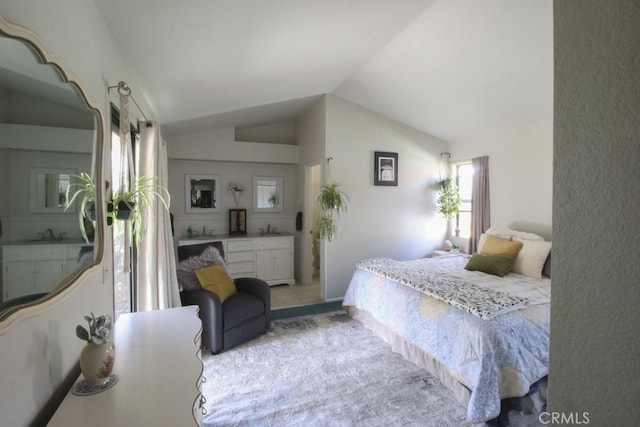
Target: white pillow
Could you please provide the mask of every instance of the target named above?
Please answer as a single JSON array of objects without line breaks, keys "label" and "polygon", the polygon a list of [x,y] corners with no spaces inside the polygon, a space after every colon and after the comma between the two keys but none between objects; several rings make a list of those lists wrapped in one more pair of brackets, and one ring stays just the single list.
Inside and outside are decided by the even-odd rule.
[{"label": "white pillow", "polygon": [[518,241],[524,243],[516,259],[512,268],[512,271],[530,277],[540,279],[542,278],[542,270],[546,260],[551,250],[551,242],[536,240],[530,240],[514,237],[513,241]]},{"label": "white pillow", "polygon": [[480,252],[483,246],[486,239],[486,233],[482,233],[478,241],[477,248],[477,252]]},{"label": "white pillow", "polygon": [[490,227],[485,233],[504,239],[511,240],[517,237],[521,239],[528,240],[544,241],[543,237],[536,234],[506,228]]}]

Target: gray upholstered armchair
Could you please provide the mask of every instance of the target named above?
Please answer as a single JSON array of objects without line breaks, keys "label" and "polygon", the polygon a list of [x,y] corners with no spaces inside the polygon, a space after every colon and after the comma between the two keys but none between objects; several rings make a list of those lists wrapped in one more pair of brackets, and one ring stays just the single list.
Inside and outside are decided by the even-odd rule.
[{"label": "gray upholstered armchair", "polygon": [[[255,278],[238,278],[234,280],[238,293],[229,297],[222,304],[217,294],[204,290],[184,290],[180,293],[183,306],[190,305],[198,305],[200,317],[203,325],[202,336],[202,345],[210,350],[214,354],[231,348],[265,333],[270,327],[271,296],[268,284],[262,280]],[[216,247],[224,259],[224,250],[221,242],[209,242],[201,244],[182,246],[178,246],[178,260],[182,261],[202,253],[207,247],[212,246]]]}]

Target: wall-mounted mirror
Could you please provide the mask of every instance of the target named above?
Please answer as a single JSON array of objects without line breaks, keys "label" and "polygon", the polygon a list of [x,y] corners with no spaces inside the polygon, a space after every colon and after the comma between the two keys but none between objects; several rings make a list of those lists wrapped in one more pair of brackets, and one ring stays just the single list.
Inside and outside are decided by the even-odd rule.
[{"label": "wall-mounted mirror", "polygon": [[[81,238],[75,205],[65,212],[66,189],[73,181],[73,175],[83,171],[99,177],[102,152],[102,122],[97,110],[89,106],[78,84],[69,81],[62,65],[48,62],[48,55],[28,31],[8,24],[0,19],[0,198],[0,248],[2,267],[0,271],[0,323],[19,310],[51,299],[76,280],[82,271],[102,256],[102,248],[99,242],[86,243]],[[101,214],[96,225],[96,238],[102,234]]]},{"label": "wall-mounted mirror", "polygon": [[220,175],[191,175],[187,174],[185,177],[185,185],[186,213],[199,213],[220,212],[219,192],[220,180]]},{"label": "wall-mounted mirror", "polygon": [[283,212],[283,194],[283,177],[253,176],[253,212]]},{"label": "wall-mounted mirror", "polygon": [[75,204],[67,207],[67,193],[71,184],[74,182],[74,177],[78,172],[74,169],[38,168],[32,168],[30,175],[30,191],[31,213],[75,213]]}]

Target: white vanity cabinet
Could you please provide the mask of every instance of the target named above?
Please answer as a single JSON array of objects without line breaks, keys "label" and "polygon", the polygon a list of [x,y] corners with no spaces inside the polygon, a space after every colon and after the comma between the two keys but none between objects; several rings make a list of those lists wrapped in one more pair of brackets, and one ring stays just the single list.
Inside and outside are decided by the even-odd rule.
[{"label": "white vanity cabinet", "polygon": [[228,273],[234,278],[243,277],[256,277],[254,257],[254,239],[236,238],[226,240],[224,245],[225,249],[225,255],[227,266]]},{"label": "white vanity cabinet", "polygon": [[50,292],[60,283],[64,276],[64,265],[63,261],[64,253],[63,248],[57,245],[36,246],[32,245],[8,245],[2,247],[3,271],[3,300],[8,300],[25,295]]},{"label": "white vanity cabinet", "polygon": [[260,235],[256,234],[241,237],[229,236],[221,236],[217,238],[205,239],[187,239],[179,241],[178,246],[199,244],[216,241],[222,242],[225,252],[225,258],[227,265],[227,269],[233,278],[246,277],[257,277],[267,282],[270,286],[282,284],[295,284],[294,273],[294,241],[292,235]]},{"label": "white vanity cabinet", "polygon": [[265,281],[270,285],[287,284],[292,285],[296,282],[293,277],[293,236],[284,236],[282,237],[272,237],[257,239],[255,247],[256,271],[256,276]]},{"label": "white vanity cabinet", "polygon": [[53,291],[64,278],[75,271],[78,267],[78,257],[82,244],[54,243],[26,244],[11,244],[2,246],[2,265],[3,301],[26,295],[38,293],[47,293]]}]

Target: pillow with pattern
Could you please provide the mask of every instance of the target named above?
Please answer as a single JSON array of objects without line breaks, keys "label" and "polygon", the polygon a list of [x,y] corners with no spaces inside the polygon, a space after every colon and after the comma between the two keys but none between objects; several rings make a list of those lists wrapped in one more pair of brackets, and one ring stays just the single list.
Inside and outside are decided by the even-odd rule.
[{"label": "pillow with pattern", "polygon": [[178,263],[176,267],[178,282],[182,290],[197,290],[202,288],[195,273],[195,270],[214,265],[222,265],[226,271],[226,265],[217,248],[209,246],[199,255],[191,257]]}]

